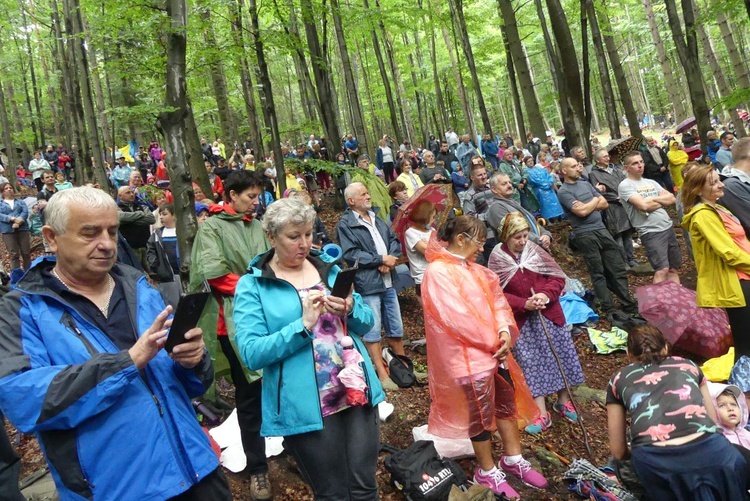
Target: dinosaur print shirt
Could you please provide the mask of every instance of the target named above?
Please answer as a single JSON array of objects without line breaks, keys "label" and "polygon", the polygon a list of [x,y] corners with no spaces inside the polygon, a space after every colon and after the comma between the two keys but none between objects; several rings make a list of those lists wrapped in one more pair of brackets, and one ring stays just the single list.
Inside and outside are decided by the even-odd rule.
[{"label": "dinosaur print shirt", "polygon": [[633,363],[615,373],[608,385],[606,403],[623,405],[631,417],[631,427],[630,432],[633,448],[700,432],[712,433],[719,431],[703,404],[703,398],[699,387],[706,384],[702,371],[691,361],[679,357],[671,356],[658,363],[651,364]]}]

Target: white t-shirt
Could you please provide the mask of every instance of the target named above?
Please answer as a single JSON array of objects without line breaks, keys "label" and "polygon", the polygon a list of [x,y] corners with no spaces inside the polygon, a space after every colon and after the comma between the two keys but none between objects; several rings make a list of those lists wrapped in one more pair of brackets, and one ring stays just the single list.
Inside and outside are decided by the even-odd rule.
[{"label": "white t-shirt", "polygon": [[15,199],[3,199],[4,202],[10,206],[11,210],[13,210],[14,209]]},{"label": "white t-shirt", "polygon": [[421,284],[422,279],[428,263],[424,255],[416,250],[416,244],[421,241],[428,242],[431,235],[434,230],[421,230],[415,227],[409,227],[405,233],[405,240],[407,256],[409,261],[410,273],[416,284]]},{"label": "white t-shirt", "polygon": [[380,147],[380,148],[382,152],[382,161],[385,163],[390,162],[394,162],[392,151],[388,146],[383,146],[385,147]]},{"label": "white t-shirt", "polygon": [[637,209],[628,201],[632,196],[637,194],[646,199],[658,196],[664,188],[654,180],[643,178],[637,181],[626,177],[618,187],[618,195],[629,217],[631,224],[637,229],[640,234],[665,231],[673,227],[673,223],[665,209],[661,208],[649,213]]}]

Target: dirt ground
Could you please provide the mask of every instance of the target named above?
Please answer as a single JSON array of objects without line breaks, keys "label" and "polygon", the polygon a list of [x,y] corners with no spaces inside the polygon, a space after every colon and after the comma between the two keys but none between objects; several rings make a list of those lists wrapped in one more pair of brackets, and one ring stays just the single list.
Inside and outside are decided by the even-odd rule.
[{"label": "dirt ground", "polygon": [[[545,491],[533,490],[510,478],[510,482],[525,500],[581,499],[569,493],[566,484],[562,479],[566,466],[548,452],[549,448],[566,460],[588,457],[579,425],[566,422],[553,416],[553,426],[543,434],[535,437],[522,433],[523,455],[544,473],[551,485]],[[585,386],[601,391],[592,398],[590,391],[578,398],[593,455],[593,464],[604,465],[609,457],[606,426],[606,411],[602,402],[598,400],[612,374],[627,363],[624,351],[608,355],[596,355],[585,333],[574,339],[586,380]],[[427,422],[430,402],[427,385],[388,393],[387,400],[395,406],[395,410],[387,422],[381,425],[381,441],[404,449],[413,442],[412,429]],[[286,454],[270,459],[270,476],[276,500],[313,500],[310,489],[305,485]],[[567,251],[567,237],[571,229],[566,221],[549,228],[553,234],[553,253],[559,264],[571,277],[580,279],[588,288],[590,284],[583,260]],[[34,437],[27,435],[17,435],[13,427],[6,423],[6,428],[18,452],[22,457],[22,478],[44,466],[44,460]],[[421,310],[412,289],[401,293],[400,300],[406,340],[424,338],[424,328]],[[382,464],[386,454],[380,454],[377,476],[382,500],[403,499],[390,485],[390,476]],[[249,482],[244,474],[227,473],[236,500],[249,500]],[[330,208],[330,198],[325,198],[320,215],[332,235],[339,215]],[[692,289],[695,285],[695,271],[693,263],[685,257],[680,273],[684,284]],[[628,281],[632,293],[637,286],[650,284],[651,276],[635,276],[631,274]],[[425,356],[407,347],[407,351],[413,358],[418,369],[428,365]],[[469,475],[476,464],[471,460],[465,460],[460,462]],[[493,447],[497,458],[502,451],[500,440],[493,440]],[[646,262],[643,248],[636,248],[636,256],[639,261]],[[686,257],[681,228],[675,227],[683,252]],[[41,240],[34,238],[35,255],[41,252]],[[600,321],[596,328],[608,330],[610,325],[605,321]],[[3,251],[3,258],[7,266],[7,256]]]}]

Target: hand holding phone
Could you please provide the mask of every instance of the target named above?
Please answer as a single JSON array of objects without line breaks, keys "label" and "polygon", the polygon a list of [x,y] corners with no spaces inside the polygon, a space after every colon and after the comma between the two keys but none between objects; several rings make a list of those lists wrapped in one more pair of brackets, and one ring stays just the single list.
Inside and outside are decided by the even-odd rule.
[{"label": "hand holding phone", "polygon": [[355,265],[355,267],[340,271],[337,276],[333,287],[330,294],[335,297],[344,298],[348,297],[352,289],[358,268]]},{"label": "hand holding phone", "polygon": [[211,292],[203,291],[183,295],[180,299],[174,316],[165,347],[167,352],[171,353],[175,346],[190,341],[184,336],[188,331],[195,328],[206,304]]}]

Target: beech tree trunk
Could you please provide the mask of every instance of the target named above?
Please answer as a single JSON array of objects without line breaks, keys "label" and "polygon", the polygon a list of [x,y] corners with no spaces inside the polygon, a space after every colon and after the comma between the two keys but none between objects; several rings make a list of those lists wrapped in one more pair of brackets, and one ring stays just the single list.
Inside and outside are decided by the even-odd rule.
[{"label": "beech tree trunk", "polygon": [[[450,58],[455,80],[454,84],[456,87],[459,98],[466,122],[466,130],[475,141],[476,136],[476,129],[469,102],[467,97],[462,75],[454,53],[451,41],[451,37],[446,27],[442,27],[442,31],[447,50]],[[458,126],[454,128],[458,132]]]},{"label": "beech tree trunk", "polygon": [[70,42],[73,46],[75,56],[86,130],[86,137],[88,138],[90,150],[81,149],[81,154],[85,155],[82,163],[79,155],[77,166],[81,163],[90,167],[93,177],[100,186],[107,186],[108,180],[103,164],[104,158],[95,112],[90,85],[90,73],[84,44],[80,7],[78,0],[66,0],[66,25],[69,19],[74,37]]},{"label": "beech tree trunk", "polygon": [[230,11],[232,18],[232,29],[234,42],[236,46],[236,56],[239,68],[242,88],[250,134],[257,163],[265,158],[256,105],[253,87],[253,81],[251,75],[247,58],[245,54],[244,37],[243,30],[244,30],[241,13],[241,0],[237,0],[230,5]]},{"label": "beech tree trunk", "polygon": [[[506,56],[506,66],[508,73],[508,78],[512,94],[515,117],[516,130],[522,142],[526,140],[526,132],[522,107],[516,79],[516,74],[514,66],[514,61],[507,32],[509,21],[501,12],[501,17],[506,24],[500,27],[502,37]],[[540,132],[544,132],[543,123],[539,123],[535,126],[540,127]],[[542,119],[537,102],[537,111],[539,111],[539,115],[538,119]],[[498,100],[500,103],[500,94],[498,89]],[[538,137],[538,133],[534,132],[534,135]],[[534,101],[537,95],[534,92]],[[506,122],[506,130],[508,126]]]},{"label": "beech tree trunk", "polygon": [[208,56],[205,60],[208,67],[214,92],[221,129],[225,144],[229,147],[239,139],[236,125],[231,108],[229,104],[227,86],[224,67],[216,41],[212,21],[211,12],[207,6],[201,6],[200,15],[204,23],[203,30],[205,42],[208,50],[203,53]]},{"label": "beech tree trunk", "polygon": [[[106,144],[110,139],[111,135],[108,118],[105,112],[106,108],[104,102],[104,97],[99,74],[97,53],[87,34],[86,38],[93,69],[91,76],[93,87],[102,128],[102,136],[105,147],[105,152],[107,151]],[[112,144],[112,148],[116,148],[117,144]],[[86,33],[89,33],[86,28]]]},{"label": "beech tree trunk", "polygon": [[194,206],[194,194],[190,172],[188,168],[191,153],[187,135],[189,110],[186,86],[186,75],[187,27],[188,13],[186,0],[167,0],[167,13],[171,21],[167,37],[167,59],[165,105],[171,111],[162,111],[157,118],[155,126],[164,137],[166,148],[169,154],[166,164],[170,179],[170,187],[173,194],[180,259],[180,273],[184,283],[188,280],[191,263],[191,255],[192,247],[197,230],[197,222]]},{"label": "beech tree trunk", "polygon": [[301,0],[302,19],[305,26],[305,30],[318,97],[320,115],[326,134],[330,141],[338,141],[341,137],[339,126],[338,117],[334,109],[334,97],[324,48],[319,41],[314,15],[315,11],[310,0]]},{"label": "beech tree trunk", "polygon": [[600,25],[603,31],[603,37],[613,71],[621,102],[628,121],[628,126],[630,131],[630,135],[634,137],[642,137],[642,133],[640,127],[639,122],[625,74],[616,45],[610,21],[606,14],[603,14],[600,19]]},{"label": "beech tree trunk", "polygon": [[707,134],[710,129],[710,113],[705,94],[698,51],[698,45],[695,27],[695,18],[691,0],[681,0],[685,26],[684,33],[677,9],[675,0],[664,0],[671,30],[679,59],[685,71],[693,110],[701,140],[701,148],[705,154],[707,150]]},{"label": "beech tree trunk", "polygon": [[463,0],[448,0],[449,5],[455,22],[457,23],[458,33],[458,38],[460,39],[464,54],[471,77],[483,126],[483,132],[493,136],[492,130],[492,126],[483,97],[481,86],[479,81],[475,62],[463,11]]},{"label": "beech tree trunk", "polygon": [[286,176],[281,148],[281,143],[270,77],[266,60],[263,40],[260,35],[259,20],[256,0],[248,0],[248,5],[251,23],[251,46],[255,47],[257,63],[256,74],[261,83],[260,97],[270,134],[275,167],[277,171],[277,181],[281,194],[286,190]]},{"label": "beech tree trunk", "polygon": [[367,138],[367,132],[365,128],[361,103],[357,90],[357,85],[354,76],[348,48],[344,34],[343,25],[341,18],[340,7],[338,0],[331,0],[332,15],[341,61],[341,66],[343,73],[347,95],[350,104],[353,129],[363,151],[371,152]]},{"label": "beech tree trunk", "polygon": [[[449,125],[449,121],[446,106],[444,101],[440,83],[439,74],[437,66],[436,53],[435,29],[432,23],[432,15],[430,10],[429,20],[430,18],[430,34],[429,38],[430,52],[430,56],[433,75],[433,80],[438,110],[438,116],[441,120],[438,125],[439,129],[437,136],[441,136],[447,129]],[[445,137],[439,137],[440,141]]]},{"label": "beech tree trunk", "polygon": [[[383,84],[389,111],[393,133],[398,144],[402,144],[403,136],[398,121],[398,117],[392,93],[390,86],[388,74],[386,70],[376,31],[374,28],[369,31],[371,31],[373,47],[376,57]],[[363,5],[366,11],[370,10],[369,4],[368,0],[363,0]]]},{"label": "beech tree trunk", "polygon": [[19,163],[19,158],[12,138],[10,121],[6,107],[5,95],[2,82],[0,80],[0,124],[2,128],[3,147],[4,146],[8,160],[8,165],[5,166],[5,174],[15,188],[16,184],[16,167]]},{"label": "beech tree trunk", "polygon": [[[534,84],[520,38],[514,7],[510,0],[498,0],[498,5],[500,16],[504,23],[504,39],[507,40],[506,49],[509,77],[513,91],[517,94],[518,90],[515,81],[515,76],[517,75],[520,86],[531,131],[537,137],[545,137],[545,128]],[[519,122],[523,125],[523,120],[521,115]],[[525,133],[521,137],[525,141]]]},{"label": "beech tree trunk", "polygon": [[[26,31],[24,35],[26,47],[29,60],[29,67],[32,85],[32,90],[35,106],[36,118],[32,119],[34,122],[42,120],[42,116],[34,62],[34,52],[32,52],[31,41],[31,33]],[[26,10],[23,1],[19,1],[20,10],[21,14],[22,26],[27,27]],[[41,143],[45,146],[47,144],[44,131],[44,127],[40,122],[39,127]]]},{"label": "beech tree trunk", "polygon": [[674,110],[675,124],[687,118],[687,113],[683,104],[679,84],[680,78],[679,73],[674,73],[666,52],[663,41],[661,37],[653,9],[652,0],[642,0],[651,35],[656,51],[667,93]]},{"label": "beech tree trunk", "polygon": [[750,79],[745,61],[738,51],[736,43],[725,12],[718,12],[716,15],[716,21],[719,26],[723,41],[726,48],[729,59],[732,65],[740,88],[750,88]]},{"label": "beech tree trunk", "polygon": [[54,0],[51,3],[52,10],[51,11],[52,24],[55,41],[53,45],[53,58],[60,73],[59,83],[60,87],[61,102],[66,133],[66,145],[69,149],[72,144],[76,143],[78,135],[77,124],[71,104],[74,102],[69,67],[70,65],[64,45],[57,2],[58,1]]},{"label": "beech tree trunk", "polygon": [[[15,130],[19,131],[23,131],[23,125],[15,97],[12,82],[8,81],[5,85],[5,89],[7,93],[8,102],[10,103],[11,115],[13,119]],[[20,145],[23,151],[23,162],[24,166],[28,166],[31,157],[28,146],[25,140],[21,139]]]},{"label": "beech tree trunk", "polygon": [[605,114],[612,139],[621,138],[621,134],[620,129],[614,94],[609,73],[605,51],[593,1],[587,1],[587,14],[593,39],[600,78],[603,101],[604,102]]}]

